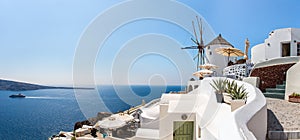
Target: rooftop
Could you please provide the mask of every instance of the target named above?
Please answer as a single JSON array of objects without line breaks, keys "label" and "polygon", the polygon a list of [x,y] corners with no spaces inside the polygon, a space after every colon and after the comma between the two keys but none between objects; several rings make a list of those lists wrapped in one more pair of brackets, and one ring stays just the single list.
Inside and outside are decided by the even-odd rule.
[{"label": "rooftop", "polygon": [[218,37],[217,37],[205,46],[216,45],[225,45],[229,46],[234,47],[233,45],[223,38],[221,34],[219,34]]}]

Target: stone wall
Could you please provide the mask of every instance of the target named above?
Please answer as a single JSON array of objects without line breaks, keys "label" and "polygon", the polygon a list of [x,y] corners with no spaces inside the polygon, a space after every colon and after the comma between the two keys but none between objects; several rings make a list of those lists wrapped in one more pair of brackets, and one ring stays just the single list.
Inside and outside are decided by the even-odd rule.
[{"label": "stone wall", "polygon": [[282,82],[286,80],[286,74],[287,70],[295,64],[296,63],[293,63],[289,64],[283,64],[270,66],[258,68],[254,68],[250,74],[251,77],[259,77],[260,79],[260,87],[259,85],[260,90],[264,92],[266,88],[272,88],[276,87],[276,84],[282,84]]}]

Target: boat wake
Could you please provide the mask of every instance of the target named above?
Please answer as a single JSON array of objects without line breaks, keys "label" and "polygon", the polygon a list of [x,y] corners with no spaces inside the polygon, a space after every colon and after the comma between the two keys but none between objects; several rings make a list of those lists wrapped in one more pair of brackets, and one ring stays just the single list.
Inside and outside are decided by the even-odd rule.
[{"label": "boat wake", "polygon": [[54,99],[52,100],[59,99],[63,99],[65,98],[57,97],[50,97],[36,96],[27,96],[24,98],[35,99]]}]

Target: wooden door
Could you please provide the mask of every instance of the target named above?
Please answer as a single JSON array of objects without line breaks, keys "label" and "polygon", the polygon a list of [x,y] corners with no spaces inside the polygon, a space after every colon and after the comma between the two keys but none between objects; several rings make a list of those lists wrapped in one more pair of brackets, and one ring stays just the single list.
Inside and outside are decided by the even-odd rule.
[{"label": "wooden door", "polygon": [[282,57],[285,57],[290,56],[290,52],[291,54],[290,49],[291,51],[290,47],[290,43],[282,43]]},{"label": "wooden door", "polygon": [[173,140],[193,140],[194,126],[194,122],[192,121],[177,121],[173,123]]}]

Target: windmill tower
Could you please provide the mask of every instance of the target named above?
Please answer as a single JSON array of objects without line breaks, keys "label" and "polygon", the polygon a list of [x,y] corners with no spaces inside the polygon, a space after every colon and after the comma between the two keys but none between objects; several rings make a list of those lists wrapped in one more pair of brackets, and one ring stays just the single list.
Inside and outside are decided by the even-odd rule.
[{"label": "windmill tower", "polygon": [[183,49],[196,49],[198,50],[198,54],[194,57],[194,60],[197,59],[197,72],[199,69],[199,65],[203,65],[205,62],[204,57],[205,59],[205,49],[204,51],[205,46],[203,40],[203,29],[202,22],[201,18],[200,21],[197,15],[196,18],[198,24],[198,27],[200,31],[199,34],[200,32],[200,42],[198,39],[197,33],[195,28],[195,24],[193,20],[192,23],[194,34],[194,38],[191,38],[191,39],[195,44],[196,45],[182,48]]}]

